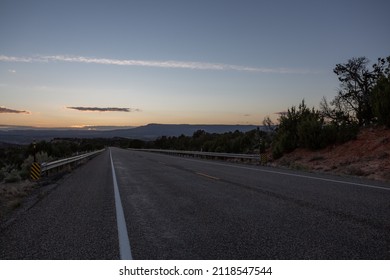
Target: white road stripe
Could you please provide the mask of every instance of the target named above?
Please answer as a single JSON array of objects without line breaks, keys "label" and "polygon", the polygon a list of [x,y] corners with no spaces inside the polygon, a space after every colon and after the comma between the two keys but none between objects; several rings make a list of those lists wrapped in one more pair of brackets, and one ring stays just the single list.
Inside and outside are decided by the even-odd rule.
[{"label": "white road stripe", "polygon": [[297,174],[277,171],[269,170],[258,168],[254,168],[236,165],[226,164],[221,163],[202,160],[198,160],[192,159],[182,158],[183,160],[199,162],[205,163],[207,164],[223,166],[242,169],[255,171],[282,175],[303,178],[317,180],[336,183],[342,184],[353,185],[370,188],[383,190],[390,191],[390,188],[378,186],[367,184],[357,183],[345,181],[330,179],[318,177]]},{"label": "white road stripe", "polygon": [[118,186],[115,171],[110,148],[110,156],[112,171],[114,189],[115,199],[116,213],[118,232],[119,243],[120,255],[120,260],[133,260],[132,256],[131,251],[126,224],[122,205]]}]

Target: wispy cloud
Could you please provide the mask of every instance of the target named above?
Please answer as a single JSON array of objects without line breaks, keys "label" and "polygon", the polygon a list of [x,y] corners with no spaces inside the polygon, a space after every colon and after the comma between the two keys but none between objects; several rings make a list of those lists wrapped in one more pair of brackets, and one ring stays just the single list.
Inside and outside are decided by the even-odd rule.
[{"label": "wispy cloud", "polygon": [[80,56],[59,55],[51,56],[16,57],[10,56],[0,55],[0,62],[23,62],[27,63],[38,62],[60,62],[79,63],[98,64],[107,65],[130,66],[157,67],[160,68],[176,68],[198,70],[232,71],[256,72],[261,73],[293,74],[301,74],[316,73],[308,69],[286,68],[282,67],[278,68],[255,67],[236,65],[218,63],[202,62],[180,61],[170,60],[164,61],[142,60],[125,60],[101,58],[95,58]]},{"label": "wispy cloud", "polygon": [[16,74],[16,70],[12,69],[9,69],[8,72],[12,74]]},{"label": "wispy cloud", "polygon": [[10,56],[0,55],[0,61],[5,62],[32,62],[39,61],[38,57],[18,57]]},{"label": "wispy cloud", "polygon": [[138,112],[141,110],[139,109],[126,108],[110,107],[67,107],[67,109],[71,109],[81,111],[86,111],[91,112],[95,111],[100,112]]},{"label": "wispy cloud", "polygon": [[23,110],[19,110],[11,109],[3,107],[0,107],[0,113],[7,113],[22,114],[30,114],[30,112]]}]

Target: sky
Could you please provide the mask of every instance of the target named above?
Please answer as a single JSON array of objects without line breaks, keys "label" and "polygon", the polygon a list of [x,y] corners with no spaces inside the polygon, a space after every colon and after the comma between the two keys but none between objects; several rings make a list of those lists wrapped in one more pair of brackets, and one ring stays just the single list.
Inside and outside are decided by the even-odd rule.
[{"label": "sky", "polygon": [[317,107],[324,96],[330,100],[337,94],[339,83],[333,69],[337,63],[343,63],[353,57],[365,56],[373,63],[380,57],[390,56],[389,16],[390,2],[386,0],[352,1],[335,0],[317,1],[246,0],[228,1],[212,0],[172,1],[154,0],[126,1],[110,0],[104,1],[0,0],[0,125],[49,127],[118,126],[137,126],[152,123],[191,124],[261,124],[266,115],[276,121],[280,112],[305,100],[308,105]]}]

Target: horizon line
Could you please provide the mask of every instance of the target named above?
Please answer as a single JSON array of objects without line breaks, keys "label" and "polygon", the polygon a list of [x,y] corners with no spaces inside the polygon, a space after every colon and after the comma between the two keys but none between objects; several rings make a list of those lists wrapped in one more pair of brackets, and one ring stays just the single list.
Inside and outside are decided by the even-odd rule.
[{"label": "horizon line", "polygon": [[64,129],[73,129],[77,130],[78,129],[103,128],[114,128],[112,129],[119,128],[135,128],[152,125],[174,125],[181,126],[179,125],[200,126],[256,126],[260,127],[265,125],[259,124],[220,124],[216,123],[212,124],[196,123],[198,124],[182,123],[147,123],[149,124],[137,125],[74,125],[59,127],[54,126],[50,126],[16,125],[12,125],[0,124],[0,130],[4,130],[8,129],[11,130],[24,128],[22,129],[55,129],[59,130]]}]

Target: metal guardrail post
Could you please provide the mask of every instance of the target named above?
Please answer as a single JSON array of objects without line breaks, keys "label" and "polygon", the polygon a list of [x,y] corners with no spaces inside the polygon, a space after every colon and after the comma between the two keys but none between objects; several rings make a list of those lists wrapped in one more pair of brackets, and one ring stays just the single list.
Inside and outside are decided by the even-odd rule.
[{"label": "metal guardrail post", "polygon": [[39,163],[35,162],[33,162],[30,169],[30,176],[31,180],[36,181],[40,179],[41,177],[42,172],[41,171],[41,165]]}]

